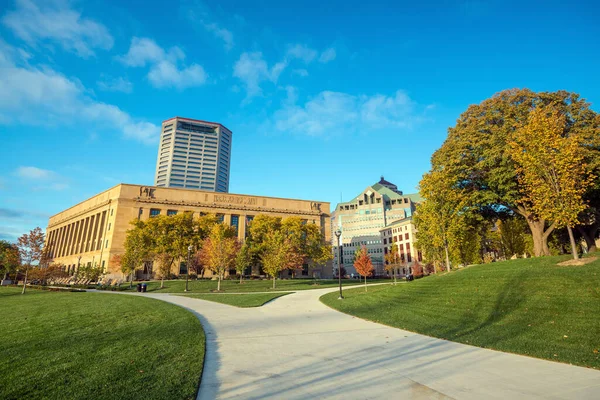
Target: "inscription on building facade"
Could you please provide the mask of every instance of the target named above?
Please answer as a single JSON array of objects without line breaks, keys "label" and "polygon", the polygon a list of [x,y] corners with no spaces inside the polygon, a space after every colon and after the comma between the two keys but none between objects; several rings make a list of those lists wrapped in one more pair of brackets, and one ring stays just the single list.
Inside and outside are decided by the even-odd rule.
[{"label": "inscription on building facade", "polygon": [[155,189],[150,187],[143,187],[143,186],[139,188],[139,197],[145,196],[147,198],[154,198],[154,195]]},{"label": "inscription on building facade", "polygon": [[223,203],[243,205],[257,205],[257,199],[248,197],[242,197],[227,195],[214,195],[214,202]]}]

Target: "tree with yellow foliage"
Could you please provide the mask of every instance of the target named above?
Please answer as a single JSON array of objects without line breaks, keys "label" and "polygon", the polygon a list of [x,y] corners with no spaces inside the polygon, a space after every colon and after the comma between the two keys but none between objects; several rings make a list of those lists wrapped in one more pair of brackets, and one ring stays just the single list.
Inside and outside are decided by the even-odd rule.
[{"label": "tree with yellow foliage", "polygon": [[398,250],[398,246],[395,244],[393,244],[388,252],[384,257],[386,263],[385,270],[392,273],[393,277],[393,284],[395,285],[397,284],[396,275],[396,271],[401,266],[402,260],[400,256]]},{"label": "tree with yellow foliage", "polygon": [[524,201],[528,202],[538,217],[554,222],[557,227],[567,227],[574,259],[578,258],[577,251],[572,229],[578,222],[578,214],[588,207],[583,200],[583,196],[594,178],[584,160],[583,139],[581,135],[567,133],[567,120],[564,114],[550,105],[537,107],[530,112],[528,122],[521,128],[516,130],[510,142],[511,155],[517,165],[517,176],[522,186]]}]

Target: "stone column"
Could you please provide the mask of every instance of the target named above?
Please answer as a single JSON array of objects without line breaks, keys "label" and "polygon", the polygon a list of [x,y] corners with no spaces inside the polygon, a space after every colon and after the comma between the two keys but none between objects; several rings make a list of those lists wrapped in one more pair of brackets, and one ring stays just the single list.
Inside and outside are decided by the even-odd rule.
[{"label": "stone column", "polygon": [[245,241],[246,229],[246,221],[247,215],[245,214],[240,214],[238,217],[238,238],[241,242]]}]

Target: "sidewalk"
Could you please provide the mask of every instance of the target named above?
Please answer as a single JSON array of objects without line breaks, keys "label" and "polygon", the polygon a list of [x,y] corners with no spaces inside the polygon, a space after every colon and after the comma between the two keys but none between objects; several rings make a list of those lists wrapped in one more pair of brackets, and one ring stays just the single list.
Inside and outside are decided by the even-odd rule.
[{"label": "sidewalk", "polygon": [[600,371],[484,349],[437,339],[366,321],[332,310],[318,300],[321,295],[338,289],[330,288],[301,291],[277,299],[260,308],[240,308],[183,296],[146,293],[142,295],[178,304],[195,312],[202,322],[207,336],[207,353],[198,399],[259,399],[266,398],[289,399],[369,399],[373,398],[418,399],[598,399],[600,391]]}]

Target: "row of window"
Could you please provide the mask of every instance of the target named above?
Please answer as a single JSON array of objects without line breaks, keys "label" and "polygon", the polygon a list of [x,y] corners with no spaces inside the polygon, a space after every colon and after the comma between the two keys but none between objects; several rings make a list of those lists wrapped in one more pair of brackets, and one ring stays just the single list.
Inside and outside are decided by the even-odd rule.
[{"label": "row of window", "polygon": [[[399,236],[394,236],[392,241],[392,238],[388,239],[390,244],[396,242],[401,241],[403,240],[402,235],[401,233]],[[409,233],[405,233],[404,236],[404,240],[409,240]],[[387,244],[387,240],[385,237],[383,240],[383,244]]]}]

